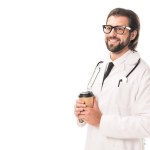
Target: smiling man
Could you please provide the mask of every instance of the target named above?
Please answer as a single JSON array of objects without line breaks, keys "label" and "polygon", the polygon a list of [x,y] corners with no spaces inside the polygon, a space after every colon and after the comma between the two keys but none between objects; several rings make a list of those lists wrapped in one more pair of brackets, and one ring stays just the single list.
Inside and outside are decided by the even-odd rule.
[{"label": "smiling man", "polygon": [[114,8],[108,15],[106,21],[106,25],[102,25],[105,36],[105,41],[107,49],[110,51],[109,56],[107,61],[102,63],[98,63],[98,64],[96,69],[100,70],[93,81],[91,89],[94,95],[94,102],[93,107],[87,107],[83,100],[77,100],[75,106],[74,112],[79,126],[84,126],[85,124],[88,126],[87,131],[87,135],[85,147],[85,150],[144,150],[144,138],[150,137],[150,67],[141,58],[139,54],[135,49],[137,45],[139,36],[140,26],[140,22],[138,17],[136,13],[131,10],[120,8]]}]

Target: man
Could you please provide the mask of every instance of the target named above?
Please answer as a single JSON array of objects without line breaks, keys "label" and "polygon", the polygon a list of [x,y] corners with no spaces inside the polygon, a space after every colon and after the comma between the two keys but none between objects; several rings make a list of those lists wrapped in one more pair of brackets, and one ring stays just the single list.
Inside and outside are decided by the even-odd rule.
[{"label": "man", "polygon": [[[138,16],[133,11],[126,9],[120,8],[116,8],[111,11],[108,16],[106,21],[106,25],[103,25],[103,30],[105,34],[105,40],[107,48],[110,52],[108,61],[99,64],[96,69],[100,69],[100,71],[94,81],[93,81],[91,89],[95,96],[93,108],[86,107],[83,101],[79,100],[76,101],[75,108],[74,112],[80,126],[86,124],[87,124],[87,137],[86,141],[85,150],[144,150],[144,138],[149,137],[150,135],[150,69],[148,65],[141,59],[139,53],[135,49],[137,45],[138,41],[140,28],[140,24]],[[110,61],[112,65],[111,67],[111,71],[107,74],[104,80],[105,73],[108,67]],[[83,120],[85,122],[80,122],[79,120]]]}]

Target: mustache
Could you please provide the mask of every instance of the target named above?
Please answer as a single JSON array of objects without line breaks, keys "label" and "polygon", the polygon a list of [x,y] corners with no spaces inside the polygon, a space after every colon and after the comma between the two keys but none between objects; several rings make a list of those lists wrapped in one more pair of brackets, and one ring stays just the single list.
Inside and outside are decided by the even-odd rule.
[{"label": "mustache", "polygon": [[114,40],[112,39],[119,40],[118,38],[114,37],[109,37],[108,40]]}]

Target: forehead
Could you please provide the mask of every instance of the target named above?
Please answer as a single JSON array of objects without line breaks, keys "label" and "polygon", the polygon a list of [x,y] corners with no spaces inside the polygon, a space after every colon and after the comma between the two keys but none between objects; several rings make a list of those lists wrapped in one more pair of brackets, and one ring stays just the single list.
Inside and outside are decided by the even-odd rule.
[{"label": "forehead", "polygon": [[107,21],[107,25],[118,26],[129,26],[129,21],[127,17],[123,16],[110,16]]}]

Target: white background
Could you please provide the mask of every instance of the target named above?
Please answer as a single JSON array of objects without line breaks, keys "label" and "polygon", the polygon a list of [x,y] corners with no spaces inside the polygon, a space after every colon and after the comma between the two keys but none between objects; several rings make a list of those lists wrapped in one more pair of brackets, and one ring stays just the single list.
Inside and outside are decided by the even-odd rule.
[{"label": "white background", "polygon": [[[91,74],[97,62],[107,55],[107,52],[104,41],[104,36],[101,25],[105,24],[105,20],[110,10],[116,7],[122,7],[132,9],[139,15],[141,22],[141,32],[139,42],[137,49],[143,58],[150,64],[149,55],[149,46],[150,24],[148,19],[150,11],[147,0],[133,2],[130,0],[123,1],[117,0],[107,0],[103,1],[97,0],[15,0],[1,0],[0,3],[0,150],[83,150],[86,132],[86,128],[81,128],[77,127],[73,111],[74,103],[77,98],[79,93],[85,89]],[[150,148],[149,139],[146,144],[146,150]]]}]

